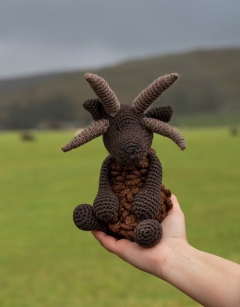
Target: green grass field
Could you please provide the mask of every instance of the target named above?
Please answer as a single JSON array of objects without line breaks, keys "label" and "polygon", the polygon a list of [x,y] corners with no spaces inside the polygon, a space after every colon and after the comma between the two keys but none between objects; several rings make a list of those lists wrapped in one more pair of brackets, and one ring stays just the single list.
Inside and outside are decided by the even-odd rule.
[{"label": "green grass field", "polygon": [[[122,307],[197,306],[199,305],[166,283],[131,267],[103,249],[90,233],[77,230],[72,221],[72,210],[80,203],[92,203],[97,190],[99,171],[102,161],[107,154],[100,137],[77,150],[65,154],[60,151],[61,146],[68,142],[73,136],[70,132],[46,133],[35,133],[36,138],[35,142],[22,142],[18,133],[0,133],[1,150],[0,155],[0,275],[0,307],[7,307],[76,307]],[[182,153],[172,141],[156,135],[153,144],[162,163],[164,172],[164,183],[178,197],[186,217],[188,241],[197,248],[219,255],[240,263],[240,245],[239,241],[240,231],[240,136],[234,137],[230,135],[227,128],[215,129],[181,130],[187,141],[187,150]]]}]

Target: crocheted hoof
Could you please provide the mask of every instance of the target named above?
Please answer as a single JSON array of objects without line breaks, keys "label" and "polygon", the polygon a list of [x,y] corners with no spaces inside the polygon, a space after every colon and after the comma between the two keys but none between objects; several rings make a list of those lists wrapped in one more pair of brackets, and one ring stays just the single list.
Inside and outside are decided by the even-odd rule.
[{"label": "crocheted hoof", "polygon": [[138,224],[134,231],[134,241],[139,245],[145,247],[151,247],[158,243],[160,240],[162,236],[162,228],[159,222],[155,220],[144,220]]},{"label": "crocheted hoof", "polygon": [[96,217],[92,206],[87,204],[81,204],[83,205],[78,205],[75,209],[73,213],[73,220],[75,224],[79,229],[87,231],[96,230],[102,230],[103,227],[102,226],[100,222]]},{"label": "crocheted hoof", "polygon": [[102,221],[106,223],[107,223],[114,219],[117,215],[119,207],[119,202],[117,198],[113,193],[111,195],[107,190],[105,194],[102,193],[97,195],[93,205],[93,208],[97,218]]}]

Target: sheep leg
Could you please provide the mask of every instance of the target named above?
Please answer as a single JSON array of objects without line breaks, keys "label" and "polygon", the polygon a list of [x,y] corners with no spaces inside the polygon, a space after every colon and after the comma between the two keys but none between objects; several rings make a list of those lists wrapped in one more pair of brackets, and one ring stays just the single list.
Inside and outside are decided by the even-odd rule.
[{"label": "sheep leg", "polygon": [[160,197],[162,178],[162,169],[161,164],[159,160],[155,154],[151,151],[149,151],[148,156],[150,162],[148,172],[147,178],[145,184],[143,188],[135,197],[133,204],[133,209],[136,216],[141,220],[151,219],[155,219],[160,207]]},{"label": "sheep leg", "polygon": [[158,243],[160,240],[162,236],[162,229],[161,225],[158,221],[149,219],[150,220],[145,220],[140,222],[136,227],[134,230],[134,241],[139,245],[145,247],[151,247]]},{"label": "sheep leg", "polygon": [[116,217],[119,209],[119,202],[110,185],[109,178],[109,166],[113,159],[111,155],[109,155],[103,162],[100,174],[99,187],[98,193],[94,201],[93,207],[97,218],[107,223],[111,221],[112,219]]},{"label": "sheep leg", "polygon": [[77,206],[74,210],[73,215],[73,220],[75,224],[79,229],[87,231],[95,230],[99,230],[106,231],[106,225],[96,217],[94,210],[92,206],[88,204],[82,204]]}]

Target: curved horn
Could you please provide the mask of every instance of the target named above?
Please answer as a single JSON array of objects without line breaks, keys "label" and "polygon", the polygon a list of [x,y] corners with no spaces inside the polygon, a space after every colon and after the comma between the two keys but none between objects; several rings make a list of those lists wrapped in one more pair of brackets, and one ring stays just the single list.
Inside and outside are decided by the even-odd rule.
[{"label": "curved horn", "polygon": [[119,110],[120,108],[120,104],[115,94],[111,89],[106,81],[102,78],[95,74],[88,73],[84,76],[87,81],[101,102],[103,104],[106,111],[110,116],[114,117]]},{"label": "curved horn", "polygon": [[93,123],[87,127],[75,137],[66,145],[63,148],[62,146],[62,151],[65,152],[69,151],[78,147],[84,144],[101,135],[105,133],[107,130],[109,126],[109,121],[106,119],[101,119],[103,120],[99,120]]},{"label": "curved horn", "polygon": [[178,79],[179,75],[177,73],[173,73],[158,78],[137,96],[133,102],[133,109],[139,113],[144,113],[144,112],[161,94],[167,89]]},{"label": "curved horn", "polygon": [[169,138],[173,141],[179,146],[181,150],[184,150],[186,148],[186,144],[184,139],[182,135],[176,130],[172,127],[166,123],[163,122],[152,118],[145,118],[143,119],[146,127],[153,132],[157,133],[161,135]]}]

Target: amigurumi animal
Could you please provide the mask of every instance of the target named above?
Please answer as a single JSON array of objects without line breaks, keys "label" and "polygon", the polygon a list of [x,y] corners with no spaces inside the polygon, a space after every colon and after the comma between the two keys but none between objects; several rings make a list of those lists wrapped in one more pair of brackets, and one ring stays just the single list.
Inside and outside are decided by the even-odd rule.
[{"label": "amigurumi animal", "polygon": [[171,192],[162,185],[162,168],[160,162],[151,146],[154,132],[171,139],[183,150],[185,149],[185,140],[174,128],[167,124],[171,118],[173,111],[172,106],[155,107],[147,111],[150,105],[167,89],[178,79],[178,74],[174,73],[160,77],[150,85],[135,98],[132,105],[120,104],[115,94],[104,79],[95,74],[87,73],[85,78],[98,98],[86,100],[83,105],[95,122],[91,124],[69,142],[62,150],[66,152],[78,147],[103,134],[103,143],[110,154],[104,161],[101,168],[98,193],[92,206],[88,204],[77,205],[73,213],[73,219],[76,226],[82,230],[101,230],[117,238],[125,238],[137,242],[140,246],[149,247],[153,246],[160,241],[162,234],[161,222],[167,216],[168,210],[172,208],[172,203],[170,199]]}]

